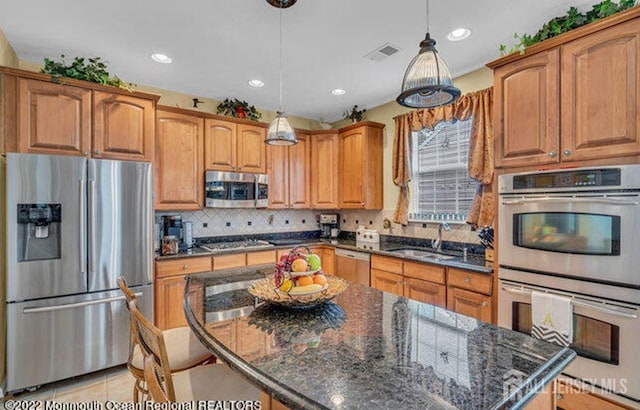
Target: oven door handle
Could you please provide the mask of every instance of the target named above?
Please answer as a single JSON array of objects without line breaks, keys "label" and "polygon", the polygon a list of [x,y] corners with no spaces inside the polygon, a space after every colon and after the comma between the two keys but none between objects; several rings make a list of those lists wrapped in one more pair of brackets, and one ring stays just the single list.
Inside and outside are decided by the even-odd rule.
[{"label": "oven door handle", "polygon": [[[571,298],[571,302],[573,305],[598,310],[605,313],[626,318],[637,319],[637,314],[632,313],[628,313],[615,308],[607,307],[594,303]],[[531,295],[533,291],[524,289],[509,287],[502,286],[502,290],[511,293],[523,295]],[[551,292],[547,292],[551,294],[556,294]],[[567,296],[563,295],[558,295],[561,296]]]},{"label": "oven door handle", "polygon": [[573,203],[593,203],[613,205],[640,205],[640,200],[626,200],[602,197],[600,198],[559,197],[558,197],[545,197],[541,198],[530,198],[508,199],[501,200],[502,205],[518,205],[530,203]]}]

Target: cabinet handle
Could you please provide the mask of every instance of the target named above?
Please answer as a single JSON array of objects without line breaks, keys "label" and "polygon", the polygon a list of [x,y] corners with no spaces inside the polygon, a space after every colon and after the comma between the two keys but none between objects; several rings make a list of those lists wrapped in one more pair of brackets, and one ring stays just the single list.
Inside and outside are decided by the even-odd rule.
[{"label": "cabinet handle", "polygon": [[83,151],[82,154],[84,156],[88,156],[88,152],[87,151]]},{"label": "cabinet handle", "polygon": [[95,150],[95,155],[100,156],[102,153],[100,150]]},{"label": "cabinet handle", "polygon": [[471,281],[472,280],[468,277],[467,276],[464,280],[465,283],[470,283]]},{"label": "cabinet handle", "polygon": [[569,156],[571,155],[571,151],[569,150],[564,150],[563,153],[565,156]]},{"label": "cabinet handle", "polygon": [[561,393],[557,393],[556,398],[558,399],[556,400],[561,400],[563,399],[563,395]]},{"label": "cabinet handle", "polygon": [[488,306],[488,302],[487,301],[483,301],[482,303],[482,307],[486,307]]},{"label": "cabinet handle", "polygon": [[549,157],[554,157],[558,154],[554,151],[552,151],[548,153]]},{"label": "cabinet handle", "polygon": [[189,265],[188,264],[184,264],[183,266],[183,270],[187,270],[189,267]]}]

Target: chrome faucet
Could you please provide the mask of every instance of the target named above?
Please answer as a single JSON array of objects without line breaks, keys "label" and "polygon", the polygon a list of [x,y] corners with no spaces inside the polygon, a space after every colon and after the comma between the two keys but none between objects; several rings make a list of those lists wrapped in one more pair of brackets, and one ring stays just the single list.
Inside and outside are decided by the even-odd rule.
[{"label": "chrome faucet", "polygon": [[446,222],[441,222],[438,226],[438,235],[437,239],[433,239],[431,242],[431,245],[438,253],[441,252],[442,244],[442,233],[443,227],[446,231],[450,231],[451,229],[450,225]]}]

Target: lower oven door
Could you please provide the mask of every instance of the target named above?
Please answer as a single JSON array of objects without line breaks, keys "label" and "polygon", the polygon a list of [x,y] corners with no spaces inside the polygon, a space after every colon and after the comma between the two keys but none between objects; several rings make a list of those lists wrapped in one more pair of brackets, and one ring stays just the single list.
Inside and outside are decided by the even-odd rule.
[{"label": "lower oven door", "polygon": [[578,353],[578,357],[565,369],[563,373],[587,383],[640,402],[640,357],[637,344],[640,333],[640,306],[594,298],[553,289],[500,279],[499,284],[499,296],[498,325],[527,334],[531,334],[531,291],[546,292],[572,298],[573,312],[574,339],[570,347]]},{"label": "lower oven door", "polygon": [[640,199],[637,193],[626,193],[599,195],[588,193],[568,193],[548,195],[501,195],[499,206],[499,234],[500,264],[515,268],[543,271],[581,279],[640,287],[640,275],[635,275],[635,270],[640,264],[640,254],[637,250],[637,233],[640,229]]}]

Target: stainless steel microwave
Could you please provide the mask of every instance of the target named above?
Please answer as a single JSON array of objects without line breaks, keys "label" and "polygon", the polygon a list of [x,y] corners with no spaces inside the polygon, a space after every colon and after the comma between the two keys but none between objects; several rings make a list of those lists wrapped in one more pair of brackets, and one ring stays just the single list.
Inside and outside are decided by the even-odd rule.
[{"label": "stainless steel microwave", "polygon": [[265,174],[243,173],[212,171],[207,171],[205,175],[205,206],[212,208],[264,208],[268,206],[268,176]]}]

